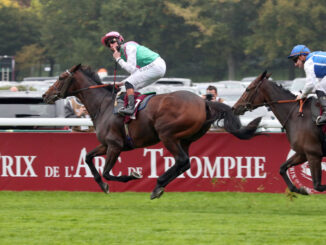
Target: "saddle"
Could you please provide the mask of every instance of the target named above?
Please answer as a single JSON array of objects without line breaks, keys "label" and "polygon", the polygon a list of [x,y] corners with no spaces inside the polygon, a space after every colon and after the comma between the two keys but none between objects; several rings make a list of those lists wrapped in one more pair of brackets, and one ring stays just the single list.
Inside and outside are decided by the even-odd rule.
[{"label": "saddle", "polygon": [[[315,125],[317,117],[321,115],[322,114],[322,110],[319,102],[317,98],[311,97],[311,108],[312,120]],[[320,128],[321,132],[321,136],[320,138],[322,142],[322,146],[324,155],[326,155],[326,125],[322,125],[317,127],[319,127]]]},{"label": "saddle", "polygon": [[[138,93],[140,92],[135,92],[135,111],[133,115],[129,116],[124,116],[124,122],[125,124],[129,123],[132,119],[136,119],[136,117],[137,113],[145,108],[148,102],[152,97],[156,95],[156,92],[151,92],[143,94]],[[118,114],[121,115],[118,112],[120,108],[127,106],[128,102],[128,97],[126,93],[127,92],[119,92],[116,97],[114,107],[114,114]]]},{"label": "saddle", "polygon": [[[317,98],[311,97],[311,110],[313,123],[316,123],[316,120],[318,116],[322,115],[322,110],[319,102]],[[326,134],[326,125],[322,125],[320,126],[319,126],[324,134]]]}]

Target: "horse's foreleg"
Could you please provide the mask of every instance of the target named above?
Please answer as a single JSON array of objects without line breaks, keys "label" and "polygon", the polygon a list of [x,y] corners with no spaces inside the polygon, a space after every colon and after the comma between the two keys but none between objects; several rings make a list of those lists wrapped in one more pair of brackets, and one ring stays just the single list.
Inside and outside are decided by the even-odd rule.
[{"label": "horse's foreleg", "polygon": [[135,172],[131,173],[131,175],[127,176],[128,175],[116,176],[112,175],[110,172],[114,166],[121,152],[122,151],[118,148],[113,146],[114,147],[110,147],[109,145],[106,155],[106,163],[104,168],[103,177],[107,180],[114,181],[127,182],[131,180],[138,179],[142,178],[143,177],[139,174]]},{"label": "horse's foreleg", "polygon": [[167,149],[173,154],[176,161],[174,165],[158,178],[156,187],[154,189],[151,195],[151,199],[158,198],[164,193],[164,187],[166,186],[172,181],[180,175],[190,168],[190,162],[188,153],[188,149],[189,145],[185,146],[182,147],[179,143],[169,142],[167,143],[163,142]]},{"label": "horse's foreleg", "polygon": [[313,183],[314,189],[318,191],[322,192],[326,190],[326,185],[322,185],[321,183],[322,179],[322,174],[321,163],[322,157],[309,157],[308,160],[311,172]]},{"label": "horse's foreleg", "polygon": [[307,160],[305,156],[305,155],[295,153],[292,157],[289,158],[286,162],[281,165],[280,170],[280,175],[282,176],[288,187],[291,192],[294,192],[302,194],[308,194],[306,190],[303,188],[298,189],[291,181],[288,176],[287,173],[287,171],[290,167],[295,166],[301,164]]},{"label": "horse's foreleg", "polygon": [[93,162],[93,158],[97,156],[103,155],[106,153],[107,149],[107,147],[101,144],[91,151],[87,153],[86,158],[85,160],[93,175],[95,180],[99,185],[104,193],[109,193],[109,188],[108,184],[103,182],[101,177],[99,173],[95,167]]}]

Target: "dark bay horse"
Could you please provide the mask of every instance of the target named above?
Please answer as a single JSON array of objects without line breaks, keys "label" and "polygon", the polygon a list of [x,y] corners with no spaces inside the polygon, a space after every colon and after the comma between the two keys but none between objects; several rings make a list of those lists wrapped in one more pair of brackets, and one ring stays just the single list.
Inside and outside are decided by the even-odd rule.
[{"label": "dark bay horse", "polygon": [[269,75],[265,72],[259,76],[248,86],[246,90],[233,107],[235,114],[240,115],[249,110],[262,106],[268,106],[273,112],[285,130],[292,149],[296,153],[280,166],[280,173],[287,185],[290,191],[302,194],[308,194],[307,190],[303,187],[297,188],[291,181],[286,172],[290,167],[298,165],[308,161],[311,171],[314,189],[321,192],[326,190],[326,185],[321,185],[321,178],[322,174],[321,163],[322,157],[326,155],[323,149],[323,135],[321,127],[318,127],[312,119],[311,104],[315,101],[312,97],[304,101],[302,108],[302,115],[299,111],[300,103],[296,100],[296,96],[287,90],[273,82],[268,81]]},{"label": "dark bay horse", "polygon": [[113,168],[120,153],[135,148],[140,148],[152,145],[161,141],[167,149],[175,158],[175,165],[168,170],[158,178],[156,186],[151,195],[151,199],[160,197],[164,191],[164,187],[181,174],[190,168],[189,154],[188,152],[190,144],[204,135],[210,127],[211,123],[219,119],[224,119],[224,127],[226,131],[241,139],[249,139],[257,134],[256,130],[261,118],[255,118],[247,127],[242,127],[239,118],[233,114],[231,107],[217,102],[209,102],[190,92],[182,91],[153,96],[144,110],[138,112],[137,119],[129,123],[129,130],[133,144],[132,148],[128,142],[124,126],[124,118],[113,113],[116,92],[113,86],[101,87],[100,77],[87,66],[76,65],[60,75],[58,80],[53,84],[43,96],[45,103],[53,103],[58,99],[73,95],[79,98],[88,111],[96,129],[96,134],[100,145],[86,154],[86,161],[96,181],[104,192],[109,193],[109,185],[103,181],[93,163],[93,158],[102,155],[106,155],[106,162],[102,176],[107,180],[126,182],[135,179],[142,178],[139,174],[133,173],[129,176],[114,176],[109,173]]}]

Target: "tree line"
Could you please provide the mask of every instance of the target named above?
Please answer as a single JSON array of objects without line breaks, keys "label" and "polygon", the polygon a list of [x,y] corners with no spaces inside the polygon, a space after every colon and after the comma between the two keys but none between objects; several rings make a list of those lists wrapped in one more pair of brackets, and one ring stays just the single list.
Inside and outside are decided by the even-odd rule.
[{"label": "tree line", "polygon": [[[0,55],[14,55],[17,63],[16,70],[18,79],[28,76],[44,75],[44,65],[52,68],[46,75],[50,76],[57,75],[73,65],[80,63],[90,65],[93,69],[106,68],[112,75],[114,66],[111,52],[101,44],[100,40],[103,35],[111,30],[119,31],[127,41],[134,40],[158,52],[167,62],[167,76],[189,77],[196,81],[206,81],[236,79],[247,76],[255,76],[267,69],[277,79],[292,79],[297,76],[303,76],[302,72],[295,70],[292,63],[286,59],[295,44],[305,44],[312,50],[326,50],[325,34],[326,0],[157,0],[14,0],[0,0]],[[123,74],[122,69],[117,72]]]}]

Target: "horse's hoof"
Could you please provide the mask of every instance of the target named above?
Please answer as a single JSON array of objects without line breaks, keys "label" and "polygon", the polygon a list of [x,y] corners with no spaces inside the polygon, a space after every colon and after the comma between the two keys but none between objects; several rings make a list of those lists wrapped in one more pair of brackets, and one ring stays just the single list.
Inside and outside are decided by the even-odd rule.
[{"label": "horse's hoof", "polygon": [[309,192],[305,189],[307,188],[301,187],[299,188],[299,192],[297,192],[303,195],[309,195]]},{"label": "horse's hoof", "polygon": [[150,199],[152,200],[156,198],[160,198],[164,192],[164,187],[157,187],[159,188],[155,188],[151,195]]},{"label": "horse's hoof", "polygon": [[109,193],[109,185],[107,183],[103,183],[101,186],[102,191],[107,194]]},{"label": "horse's hoof", "polygon": [[137,172],[132,172],[130,175],[136,179],[141,179],[143,176]]}]

